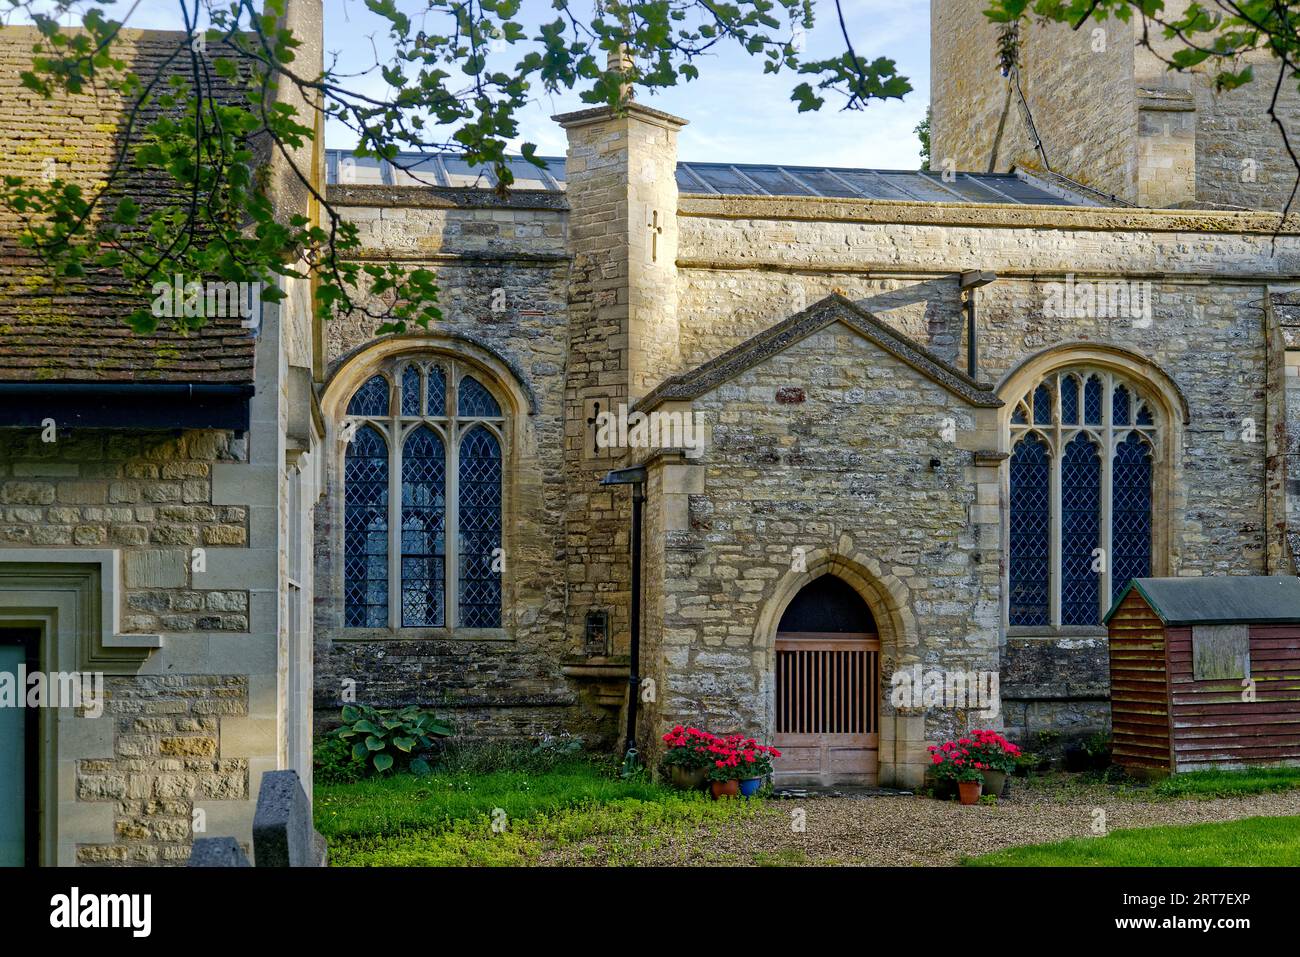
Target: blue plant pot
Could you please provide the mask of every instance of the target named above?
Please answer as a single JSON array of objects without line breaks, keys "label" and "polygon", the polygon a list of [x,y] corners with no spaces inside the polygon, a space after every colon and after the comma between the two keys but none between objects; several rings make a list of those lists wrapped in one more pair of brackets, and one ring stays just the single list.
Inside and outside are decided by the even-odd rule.
[{"label": "blue plant pot", "polygon": [[762,784],[762,778],[753,778],[739,781],[741,795],[746,798],[751,797],[758,792]]}]

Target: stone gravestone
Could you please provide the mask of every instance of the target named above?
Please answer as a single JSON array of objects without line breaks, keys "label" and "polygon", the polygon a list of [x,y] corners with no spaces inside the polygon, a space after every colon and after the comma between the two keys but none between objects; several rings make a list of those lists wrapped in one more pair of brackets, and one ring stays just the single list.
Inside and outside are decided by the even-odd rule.
[{"label": "stone gravestone", "polygon": [[263,776],[253,824],[254,859],[257,867],[320,867],[326,864],[326,847],[324,838],[314,829],[310,804],[295,770],[268,771]]},{"label": "stone gravestone", "polygon": [[236,839],[232,837],[195,838],[188,862],[189,867],[252,867]]},{"label": "stone gravestone", "polygon": [[[292,770],[270,771],[263,775],[253,823],[253,850],[257,867],[324,867],[327,861],[326,840],[313,828],[310,804],[296,772]],[[251,866],[241,847],[233,837],[195,839],[188,866],[219,867],[246,867]]]}]

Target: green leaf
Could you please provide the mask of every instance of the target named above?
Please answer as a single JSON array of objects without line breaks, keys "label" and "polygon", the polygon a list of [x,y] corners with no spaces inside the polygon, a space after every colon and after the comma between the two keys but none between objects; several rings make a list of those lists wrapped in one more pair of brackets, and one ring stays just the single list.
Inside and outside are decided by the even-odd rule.
[{"label": "green leaf", "polygon": [[394,765],[394,760],[391,755],[384,753],[378,753],[373,756],[373,763],[376,769],[381,772],[389,770]]},{"label": "green leaf", "polygon": [[395,747],[404,752],[410,752],[415,743],[415,739],[411,737],[403,736],[394,737],[392,742]]},{"label": "green leaf", "polygon": [[113,213],[113,222],[122,225],[131,225],[137,221],[140,211],[139,205],[129,197],[124,197],[118,204]]},{"label": "green leaf", "polygon": [[372,735],[365,738],[365,746],[371,751],[381,751],[385,748],[385,744],[382,739],[381,739]]}]

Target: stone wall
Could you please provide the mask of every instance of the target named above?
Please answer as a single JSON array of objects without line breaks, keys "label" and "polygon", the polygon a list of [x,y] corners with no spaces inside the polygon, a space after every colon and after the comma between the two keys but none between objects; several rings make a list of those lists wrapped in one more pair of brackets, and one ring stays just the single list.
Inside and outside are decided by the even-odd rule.
[{"label": "stone wall", "polygon": [[[1021,90],[1053,171],[1129,202],[1151,207],[1228,205],[1251,209],[1282,209],[1297,175],[1277,127],[1268,114],[1279,69],[1267,52],[1255,52],[1242,59],[1256,70],[1254,80],[1235,91],[1216,92],[1213,77],[1218,68],[1210,62],[1185,72],[1169,71],[1165,61],[1181,44],[1151,29],[1156,54],[1139,46],[1137,28],[1113,19],[1074,30],[1063,24],[1032,21],[1022,26]],[[984,0],[931,0],[932,163],[937,171],[951,158],[957,170],[1043,169],[1014,84],[997,70],[997,28],[983,16]],[[1300,90],[1284,83],[1276,113],[1293,139],[1300,128]],[[1166,0],[1163,17],[1181,17],[1192,0]]]},{"label": "stone wall", "polygon": [[[1219,69],[1210,61],[1184,73],[1171,72],[1149,51],[1137,50],[1138,84],[1182,91],[1193,100],[1195,112],[1195,200],[1200,204],[1223,204],[1255,209],[1281,210],[1296,180],[1296,169],[1284,147],[1282,135],[1268,113],[1279,73],[1275,60],[1264,51],[1252,53],[1230,69],[1239,70],[1248,64],[1256,71],[1253,81],[1233,91],[1216,92],[1212,75]],[[1300,93],[1292,83],[1283,83],[1276,113],[1293,140],[1300,131]],[[1166,0],[1165,7],[1169,16],[1182,16],[1192,0]],[[1167,41],[1157,34],[1154,39],[1157,51],[1167,59],[1176,41]]]},{"label": "stone wall", "polygon": [[[566,210],[562,196],[518,192],[505,202],[479,191],[346,186],[330,188],[346,217],[359,225],[367,258],[430,268],[438,281],[443,318],[432,335],[415,328],[403,336],[375,336],[376,321],[359,315],[330,320],[325,333],[329,377],[322,403],[329,433],[324,471],[325,496],[316,513],[316,719],[318,728],[336,723],[345,681],[356,681],[357,701],[385,707],[415,702],[445,712],[465,735],[533,736],[567,730],[596,740],[608,731],[609,714],[580,706],[583,688],[562,676],[562,660],[580,647],[580,634],[565,634],[565,517],[570,491],[565,478],[565,375],[568,362]],[[410,629],[358,639],[343,627],[341,464],[344,451],[337,428],[351,392],[370,375],[380,358],[408,353],[449,355],[490,363],[521,407],[509,410],[511,436],[505,479],[504,632],[497,640],[480,640],[432,629]]]},{"label": "stone wall", "polygon": [[[1170,486],[1162,574],[1264,574],[1279,567],[1268,556],[1280,552],[1279,529],[1267,514],[1269,467],[1263,422],[1269,421],[1267,355],[1263,307],[1269,283],[1294,272],[1299,264],[1295,237],[1284,234],[1273,251],[1268,217],[1246,214],[1170,214],[1134,211],[1056,210],[1046,219],[1029,210],[933,206],[922,209],[824,201],[688,197],[682,201],[679,294],[684,345],[691,357],[717,352],[779,319],[790,304],[791,283],[807,289],[841,288],[864,305],[874,305],[881,288],[924,290],[926,306],[879,312],[880,318],[924,342],[941,347],[934,334],[959,320],[955,270],[992,269],[1000,279],[977,292],[980,379],[999,383],[1029,358],[1066,346],[1086,356],[1104,348],[1127,351],[1155,381],[1167,381],[1187,405],[1173,417],[1180,443],[1176,461],[1165,464]],[[1016,634],[1003,651],[1007,727],[1027,734],[1044,728],[1087,731],[1105,724],[1105,685],[1097,680],[1097,628],[1094,635]],[[1149,318],[1078,312],[1069,318],[1047,313],[1050,284],[1064,285],[1068,277],[1077,282],[1124,279],[1152,304]],[[947,326],[926,321],[925,315],[949,316]],[[711,550],[703,536],[694,541],[697,553]],[[718,392],[743,404],[744,392]],[[726,509],[721,493],[708,507]],[[738,489],[735,509],[749,499]],[[1061,684],[1060,676],[1071,672],[1077,680]],[[964,368],[964,344],[956,357]],[[691,552],[691,563],[708,560]]]},{"label": "stone wall", "polygon": [[573,260],[568,279],[569,356],[565,413],[566,478],[569,484],[567,629],[571,648],[577,650],[589,614],[609,614],[612,656],[622,662],[629,651],[630,576],[629,551],[630,496],[626,489],[601,488],[599,481],[609,470],[626,463],[626,450],[597,443],[595,421],[600,412],[616,414],[679,367],[679,326],[676,296],[677,223],[676,136],[684,121],[634,103],[618,114],[602,108],[556,117],[570,139],[565,168]]},{"label": "stone wall", "polygon": [[[89,562],[106,553],[121,570],[120,587],[101,596],[114,605],[123,635],[160,634],[162,644],[129,673],[107,675],[104,715],[59,717],[57,777],[45,786],[60,793],[56,850],[59,864],[143,864],[184,862],[192,834],[207,825],[245,836],[251,826],[250,796],[262,771],[276,766],[276,587],[255,590],[249,535],[256,504],[235,492],[248,467],[248,445],[228,432],[140,433],[92,430],[57,433],[57,442],[43,442],[39,431],[0,430],[0,541],[11,561],[42,563],[57,553],[52,570],[83,549]],[[61,657],[59,670],[79,667]]]},{"label": "stone wall", "polygon": [[984,0],[931,0],[932,170],[941,171],[949,159],[956,171],[1003,172],[1013,167],[1044,169],[1044,159],[1037,149],[1025,111],[1026,105],[1052,171],[1131,202],[1137,201],[1138,113],[1135,95],[1132,27],[1114,19],[1076,31],[1064,25],[1033,22],[1022,26],[1019,84],[1001,74],[998,61],[998,26],[986,20]]},{"label": "stone wall", "polygon": [[114,810],[112,843],[83,844],[77,851],[77,864],[183,864],[188,858],[196,808],[210,801],[245,801],[249,799],[249,758],[232,756],[231,726],[249,716],[249,688],[247,676],[158,675],[135,678],[109,678],[106,688],[109,700],[103,721],[111,724],[114,739],[112,757],[86,757],[77,761],[76,797],[79,802],[100,803]]},{"label": "stone wall", "polygon": [[[646,601],[658,621],[647,650],[647,667],[658,681],[657,721],[648,737],[652,746],[665,729],[679,722],[772,737],[775,623],[797,587],[827,570],[845,577],[871,604],[882,639],[881,670],[886,689],[894,669],[915,664],[966,671],[996,670],[998,661],[998,535],[994,471],[974,464],[973,451],[995,440],[993,410],[976,408],[843,325],[833,324],[785,348],[694,400],[693,411],[706,425],[706,454],[698,464],[664,465],[649,497],[665,499],[651,514],[648,568],[657,576]],[[962,728],[972,719],[964,711],[896,712],[885,693],[882,704],[881,777],[887,783],[916,784],[925,768],[924,740]],[[944,421],[956,424],[956,445],[944,438]]]}]

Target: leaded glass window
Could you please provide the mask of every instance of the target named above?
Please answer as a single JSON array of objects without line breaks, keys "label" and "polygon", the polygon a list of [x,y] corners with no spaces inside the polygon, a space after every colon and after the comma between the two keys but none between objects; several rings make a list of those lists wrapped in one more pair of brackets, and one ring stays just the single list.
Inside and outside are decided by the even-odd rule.
[{"label": "leaded glass window", "polygon": [[1028,433],[1017,445],[1011,459],[1011,558],[1009,572],[1010,613],[1012,622],[1028,625],[1049,625],[1049,572],[1051,532],[1050,453],[1047,443],[1035,433]]},{"label": "leaded glass window", "polygon": [[1101,464],[1097,446],[1085,432],[1078,432],[1066,446],[1061,462],[1061,623],[1067,625],[1094,625],[1098,619],[1098,572],[1100,568],[1100,502]]},{"label": "leaded glass window", "polygon": [[1152,574],[1154,463],[1159,428],[1155,406],[1138,386],[1106,370],[1066,369],[1051,373],[1027,391],[1012,410],[1009,502],[1008,621],[1011,626],[1096,625],[1130,579]]},{"label": "leaded glass window", "polygon": [[501,603],[500,562],[501,526],[501,481],[502,477],[500,445],[486,427],[476,426],[462,438],[459,465],[460,568],[460,604],[463,622],[468,627],[498,627]]},{"label": "leaded glass window", "polygon": [[443,626],[445,597],[445,454],[443,442],[429,427],[421,426],[409,434],[404,444],[402,459],[402,584],[401,617],[403,627]]},{"label": "leaded glass window", "polygon": [[500,628],[502,621],[504,418],[499,400],[478,376],[451,359],[402,358],[368,380],[349,401],[347,414],[352,436],[344,462],[346,626],[362,628]]},{"label": "leaded glass window", "polygon": [[1127,438],[1116,447],[1114,457],[1112,515],[1113,519],[1112,600],[1116,599],[1130,579],[1151,576],[1152,510],[1151,506],[1152,470],[1152,448],[1148,438],[1136,432],[1130,432]]},{"label": "leaded glass window", "polygon": [[344,473],[345,621],[349,627],[378,627],[386,624],[388,615],[388,451],[384,439],[375,428],[366,425],[359,428],[346,453]]}]

